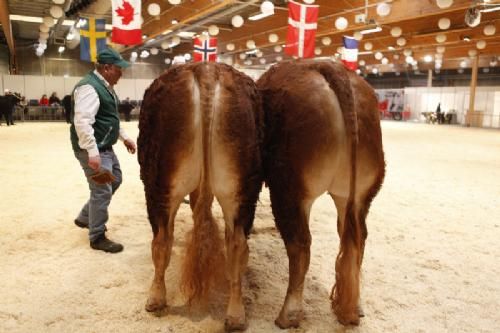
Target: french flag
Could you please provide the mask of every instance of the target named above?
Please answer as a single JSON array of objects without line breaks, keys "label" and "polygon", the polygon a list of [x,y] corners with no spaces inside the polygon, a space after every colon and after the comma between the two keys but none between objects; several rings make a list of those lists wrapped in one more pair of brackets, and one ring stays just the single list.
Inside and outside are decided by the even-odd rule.
[{"label": "french flag", "polygon": [[345,67],[353,71],[357,70],[358,64],[357,66],[358,48],[358,42],[354,37],[344,36],[343,37],[343,44],[344,46],[341,58],[343,63],[344,63]]}]

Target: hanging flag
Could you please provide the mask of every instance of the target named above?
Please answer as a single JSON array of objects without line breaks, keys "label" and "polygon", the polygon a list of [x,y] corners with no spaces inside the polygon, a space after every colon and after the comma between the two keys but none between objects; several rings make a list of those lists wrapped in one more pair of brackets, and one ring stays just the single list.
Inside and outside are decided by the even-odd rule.
[{"label": "hanging flag", "polygon": [[307,5],[301,4],[291,1],[288,2],[289,14],[288,20],[287,43],[285,51],[288,55],[300,57],[301,58],[307,58],[314,57],[315,37],[319,9],[319,5]]},{"label": "hanging flag", "polygon": [[102,50],[106,48],[106,40],[105,23],[105,19],[87,18],[80,18],[82,23],[80,27],[80,59],[84,61],[95,62],[97,54]]},{"label": "hanging flag", "polygon": [[136,45],[142,43],[141,20],[141,0],[112,0],[112,42],[124,45]]},{"label": "hanging flag", "polygon": [[353,71],[357,69],[358,46],[358,42],[354,37],[344,36],[343,37],[343,45],[344,45],[342,53],[341,59],[345,66],[347,68]]},{"label": "hanging flag", "polygon": [[209,37],[203,39],[197,38],[194,41],[194,51],[193,58],[194,62],[203,62],[201,61],[210,62],[215,62],[217,54],[217,38],[207,38]]}]

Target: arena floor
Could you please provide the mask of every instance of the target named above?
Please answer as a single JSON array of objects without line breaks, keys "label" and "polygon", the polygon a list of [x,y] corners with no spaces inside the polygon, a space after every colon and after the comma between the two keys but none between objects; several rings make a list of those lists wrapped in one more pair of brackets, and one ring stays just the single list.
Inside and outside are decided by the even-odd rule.
[{"label": "arena floor", "polygon": [[[331,313],[328,298],[334,279],[334,262],[338,247],[335,207],[327,195],[319,198],[313,208],[311,222],[313,241],[311,265],[306,280],[304,305],[306,316],[300,328],[291,332],[498,332],[500,317],[500,131],[439,125],[428,125],[386,121],[382,123],[387,165],[386,180],[368,215],[369,234],[363,269],[362,304],[366,314],[357,328],[343,328]],[[167,275],[168,313],[160,318],[143,310],[153,273],[150,249],[152,235],[146,215],[144,195],[136,155],[129,155],[121,143],[115,147],[124,171],[124,183],[114,198],[110,208],[109,236],[125,244],[125,252],[113,255],[90,250],[85,230],[75,227],[73,220],[89,193],[83,175],[70,149],[68,126],[62,123],[21,123],[12,127],[0,126],[0,332],[222,332],[227,292],[213,298],[208,308],[189,311],[178,289],[178,276],[185,232],[191,227],[190,207],[182,205],[177,218],[173,257]],[[250,239],[250,262],[244,285],[244,293],[249,327],[247,332],[282,332],[273,323],[281,307],[287,287],[287,261],[284,246],[274,227],[267,191],[263,190],[257,212],[254,231]],[[137,122],[123,123],[131,137],[138,135]]]}]

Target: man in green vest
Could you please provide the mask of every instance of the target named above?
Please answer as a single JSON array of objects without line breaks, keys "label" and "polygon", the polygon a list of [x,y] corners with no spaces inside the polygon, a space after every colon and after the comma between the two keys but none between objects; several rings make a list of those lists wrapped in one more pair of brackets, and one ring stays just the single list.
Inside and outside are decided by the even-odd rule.
[{"label": "man in green vest", "polygon": [[[90,193],[90,199],[83,207],[75,221],[76,226],[89,229],[90,248],[112,253],[123,251],[123,246],[108,239],[105,234],[108,217],[108,209],[112,196],[121,184],[122,176],[119,162],[112,148],[119,138],[124,143],[129,153],[134,154],[136,150],[136,146],[133,140],[128,137],[120,126],[118,107],[119,100],[113,88],[118,81],[122,74],[122,69],[130,65],[115,50],[108,48],[99,53],[97,57],[96,69],[88,73],[75,87],[73,93],[74,104],[70,129],[72,146],[76,157],[80,163],[89,185]],[[108,172],[109,183],[96,182],[93,177],[97,174],[105,174]]]}]

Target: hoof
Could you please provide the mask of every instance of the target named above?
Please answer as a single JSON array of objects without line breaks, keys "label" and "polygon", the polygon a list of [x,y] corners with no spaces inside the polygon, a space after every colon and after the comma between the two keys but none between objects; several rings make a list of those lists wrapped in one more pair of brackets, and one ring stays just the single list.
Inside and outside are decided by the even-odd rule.
[{"label": "hoof", "polygon": [[286,315],[280,312],[280,316],[275,320],[275,324],[280,328],[283,329],[294,328],[298,328],[300,324],[300,322],[303,318],[303,311],[293,311],[295,312],[290,312]]},{"label": "hoof", "polygon": [[337,318],[339,322],[343,325],[347,326],[348,325],[355,325],[355,326],[359,325],[360,319],[359,320],[360,317],[358,313],[352,313],[352,314],[344,316],[341,316],[337,315]]},{"label": "hoof", "polygon": [[145,307],[146,311],[151,312],[159,312],[165,309],[166,307],[166,303],[163,299],[163,301],[157,299],[149,298],[147,302]]},{"label": "hoof", "polygon": [[247,324],[245,318],[229,317],[228,316],[225,320],[224,327],[226,332],[241,331],[242,331],[246,330],[247,326]]},{"label": "hoof", "polygon": [[359,305],[358,308],[358,313],[359,317],[365,317],[365,314],[363,309],[361,305]]}]

